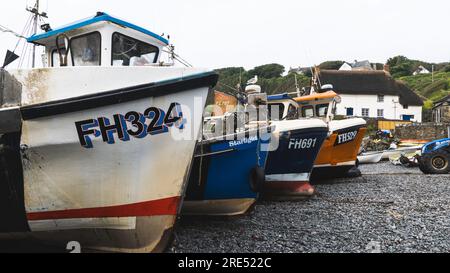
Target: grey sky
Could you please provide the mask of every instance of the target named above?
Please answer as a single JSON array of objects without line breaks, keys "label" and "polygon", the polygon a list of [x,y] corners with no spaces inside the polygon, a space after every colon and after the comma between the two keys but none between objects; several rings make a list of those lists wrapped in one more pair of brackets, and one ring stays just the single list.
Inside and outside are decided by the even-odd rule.
[{"label": "grey sky", "polygon": [[[169,33],[178,53],[196,66],[216,68],[230,66],[242,66],[249,68],[259,65],[273,62],[280,63],[288,67],[318,64],[327,60],[344,60],[348,61],[368,59],[374,62],[385,62],[389,57],[401,54],[411,58],[434,62],[450,61],[450,49],[449,20],[450,1],[446,0],[307,0],[178,0],[162,1],[126,0],[79,0],[75,1],[57,0],[41,0],[44,10],[48,7],[49,22],[54,27],[93,15],[97,11],[104,11],[158,33]],[[22,30],[28,15],[25,11],[26,0],[2,1],[0,5],[0,24],[7,26],[18,32]],[[0,58],[2,63],[5,50],[13,48],[16,39],[9,34],[0,33]],[[35,1],[27,0],[30,4]]]}]

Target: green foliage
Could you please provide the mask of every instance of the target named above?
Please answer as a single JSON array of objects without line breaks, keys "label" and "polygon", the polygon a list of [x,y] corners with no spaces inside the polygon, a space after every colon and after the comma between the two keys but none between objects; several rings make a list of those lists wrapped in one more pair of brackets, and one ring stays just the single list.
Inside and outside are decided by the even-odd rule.
[{"label": "green foliage", "polygon": [[319,68],[323,70],[339,70],[339,69],[344,63],[344,61],[326,61],[328,62],[323,62],[323,63],[319,65]]},{"label": "green foliage", "polygon": [[398,78],[412,75],[414,71],[414,67],[412,61],[407,58],[403,56],[395,56],[397,57],[390,58],[386,63],[390,66],[390,70],[391,74],[394,78]]},{"label": "green foliage", "polygon": [[434,78],[432,74],[421,74],[414,76],[409,76],[400,78],[407,86],[414,90],[419,94],[428,99],[425,103],[424,108],[424,120],[427,120],[427,117],[431,117],[431,110],[433,107],[434,102],[439,100],[450,94],[450,72],[439,72],[434,74]]},{"label": "green foliage", "polygon": [[449,84],[449,80],[447,79],[440,79],[442,80],[438,80],[424,88],[424,89],[422,92],[423,95],[427,97],[429,97],[433,94],[438,91],[444,90],[448,90]]},{"label": "green foliage", "polygon": [[[264,65],[266,66],[261,66],[247,72],[244,68],[238,68],[234,67],[215,70],[219,75],[219,82],[216,88],[216,90],[232,94],[236,94],[239,86],[243,90],[245,89],[245,85],[249,79],[253,78],[256,75],[258,75],[259,79],[258,83],[262,88],[263,92],[270,94],[290,93],[296,91],[295,86],[295,78],[296,76],[300,88],[310,86],[310,78],[304,75],[299,75],[292,73],[286,76],[281,75],[284,68],[278,65]],[[257,71],[262,71],[262,74],[254,74]],[[274,71],[269,71],[271,67]],[[273,76],[277,75],[277,77]]]},{"label": "green foliage", "polygon": [[446,70],[450,63],[438,63],[440,64],[431,63],[415,60],[411,60],[403,56],[397,56],[389,59],[387,63],[390,67],[392,76],[397,79],[398,78],[409,76],[412,76],[415,71],[421,66],[425,67],[428,71],[432,71],[432,70],[440,72],[450,72]]},{"label": "green foliage", "polygon": [[426,100],[424,103],[424,109],[431,109],[433,108],[433,104],[434,104],[433,100]]},{"label": "green foliage", "polygon": [[388,59],[387,63],[390,67],[391,74],[395,79],[407,76],[412,76],[415,71],[421,66],[432,72],[434,66],[434,72],[450,72],[450,63],[446,62],[437,64],[425,62],[417,60],[411,60],[404,56],[398,56]]},{"label": "green foliage", "polygon": [[248,72],[249,76],[252,77],[256,76],[267,79],[277,78],[282,77],[282,75],[285,71],[285,67],[279,64],[266,64],[268,65],[264,65],[256,67]]}]

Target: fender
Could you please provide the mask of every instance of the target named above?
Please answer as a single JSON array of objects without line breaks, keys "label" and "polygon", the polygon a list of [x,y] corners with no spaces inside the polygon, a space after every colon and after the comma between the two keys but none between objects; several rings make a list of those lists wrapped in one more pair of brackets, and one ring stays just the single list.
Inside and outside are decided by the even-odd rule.
[{"label": "fender", "polygon": [[448,138],[444,139],[436,140],[425,145],[424,146],[422,149],[422,154],[424,154],[432,152],[437,150],[447,148],[445,147],[450,147],[450,138]]}]

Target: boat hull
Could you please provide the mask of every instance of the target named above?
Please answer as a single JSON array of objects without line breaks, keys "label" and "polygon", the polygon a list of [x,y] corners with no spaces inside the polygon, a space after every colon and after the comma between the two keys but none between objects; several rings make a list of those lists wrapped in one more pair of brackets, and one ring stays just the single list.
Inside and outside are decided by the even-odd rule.
[{"label": "boat hull", "polygon": [[183,204],[182,213],[183,215],[198,216],[236,216],[246,214],[252,207],[256,202],[256,198],[243,198],[239,199],[234,199],[214,200],[192,201],[185,201]]},{"label": "boat hull", "polygon": [[263,170],[266,162],[268,152],[263,149],[264,143],[270,143],[270,129],[268,128],[248,136],[240,134],[232,136],[234,140],[228,140],[221,138],[214,140],[210,140],[202,144],[199,144],[190,177],[182,211],[182,215],[233,216],[243,214],[247,212],[257,200],[259,194],[251,182],[253,172],[257,169]]},{"label": "boat hull", "polygon": [[[349,120],[341,121],[330,121],[330,129],[332,129],[332,134],[326,139],[314,164],[314,169],[312,173],[312,180],[323,178],[329,178],[342,177],[347,175],[348,171],[356,166],[357,157],[365,134],[367,130],[365,121],[358,119],[354,121]],[[337,122],[349,122],[349,125],[341,124],[339,129],[333,131],[333,124],[335,127]]]},{"label": "boat hull", "polygon": [[358,158],[360,164],[374,164],[378,163],[382,160],[383,152],[375,152],[373,153],[369,153],[361,154]]},{"label": "boat hull", "polygon": [[[39,104],[30,104],[21,109],[23,118],[20,152],[22,160],[25,216],[28,224],[28,235],[49,244],[65,246],[69,241],[79,242],[83,249],[113,252],[151,252],[164,250],[181,205],[181,198],[188,178],[196,141],[200,127],[202,114],[208,93],[217,80],[217,75],[208,73],[157,83],[152,83],[116,90]],[[109,70],[98,69],[99,74],[105,74],[101,78],[124,81],[107,76]],[[48,90],[48,94],[56,93],[55,90]],[[79,85],[83,86],[83,79],[79,79]],[[143,82],[146,74],[141,73]]]},{"label": "boat hull", "polygon": [[[324,141],[328,134],[328,129],[323,122],[317,120],[317,125],[312,124],[314,120],[308,120],[309,125],[307,127],[303,126],[299,128],[292,127],[282,128],[276,134],[273,139],[278,142],[278,147],[269,153],[268,160],[266,166],[266,180],[263,193],[266,198],[275,199],[285,198],[290,199],[298,197],[309,197],[314,195],[315,191],[310,183],[310,176],[316,158]],[[295,125],[295,121],[288,121],[291,125]]]}]

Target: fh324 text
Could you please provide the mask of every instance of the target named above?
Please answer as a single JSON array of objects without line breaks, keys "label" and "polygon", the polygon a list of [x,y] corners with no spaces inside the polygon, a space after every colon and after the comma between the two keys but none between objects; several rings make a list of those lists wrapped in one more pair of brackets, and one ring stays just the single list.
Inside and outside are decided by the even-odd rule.
[{"label": "fh324 text", "polygon": [[179,103],[172,103],[166,113],[161,109],[154,107],[150,107],[143,112],[130,111],[124,115],[120,114],[115,114],[112,119],[102,117],[95,119],[91,119],[80,121],[75,123],[81,146],[88,149],[94,148],[93,139],[98,138],[102,138],[103,142],[110,144],[116,144],[116,136],[121,141],[130,141],[131,138],[142,139],[151,136],[162,134],[169,132],[169,128],[173,127],[182,130],[186,122],[183,118],[183,112]]}]

